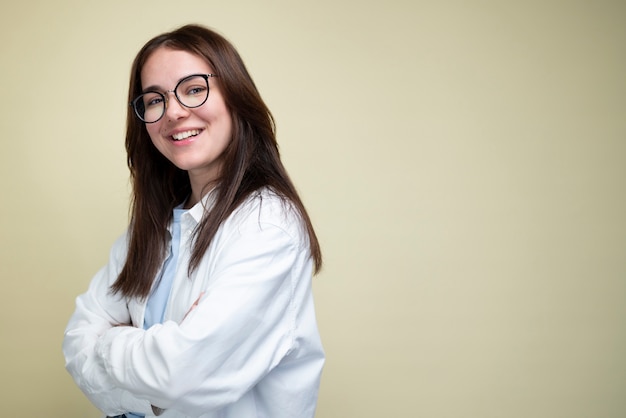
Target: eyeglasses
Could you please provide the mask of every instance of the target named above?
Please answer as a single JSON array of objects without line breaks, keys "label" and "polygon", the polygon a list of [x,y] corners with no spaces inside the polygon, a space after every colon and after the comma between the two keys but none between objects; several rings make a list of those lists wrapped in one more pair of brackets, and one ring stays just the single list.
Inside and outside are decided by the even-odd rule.
[{"label": "eyeglasses", "polygon": [[145,123],[154,123],[160,120],[165,113],[168,99],[167,93],[173,93],[180,104],[188,108],[196,108],[201,106],[206,102],[209,92],[208,78],[218,76],[215,74],[194,74],[184,78],[179,81],[174,89],[163,92],[155,91],[146,91],[134,99],[130,104],[133,108],[138,118]]}]

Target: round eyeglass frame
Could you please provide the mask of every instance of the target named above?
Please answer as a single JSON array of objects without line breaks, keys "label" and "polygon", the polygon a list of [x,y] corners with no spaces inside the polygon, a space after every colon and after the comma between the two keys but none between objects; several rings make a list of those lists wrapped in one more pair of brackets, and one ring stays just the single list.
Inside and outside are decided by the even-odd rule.
[{"label": "round eyeglass frame", "polygon": [[[173,93],[179,104],[187,108],[197,108],[203,105],[208,99],[210,89],[208,79],[214,77],[218,77],[218,74],[191,74],[179,80],[173,90],[167,90],[163,92],[155,90],[149,90],[143,92],[129,103],[138,119],[145,123],[155,123],[162,119],[166,112],[168,100],[168,96],[167,93]],[[207,88],[206,96],[202,102],[196,105],[190,106],[182,102],[178,94],[178,88],[183,83],[194,77],[200,77],[205,80]],[[138,104],[145,94],[153,93],[159,95],[163,100],[162,114],[155,121],[147,121],[140,115],[140,111],[138,109]]]}]

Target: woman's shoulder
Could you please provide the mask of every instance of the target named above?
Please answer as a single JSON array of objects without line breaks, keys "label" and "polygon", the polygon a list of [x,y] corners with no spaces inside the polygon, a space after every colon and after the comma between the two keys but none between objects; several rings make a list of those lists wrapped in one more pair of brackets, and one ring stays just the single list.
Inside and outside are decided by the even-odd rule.
[{"label": "woman's shoulder", "polygon": [[294,236],[302,236],[303,224],[302,219],[295,205],[287,198],[281,195],[269,188],[262,188],[250,194],[246,199],[232,214],[229,221],[242,227],[246,226],[254,228],[264,227],[262,226],[282,228],[287,234]]},{"label": "woman's shoulder", "polygon": [[121,261],[126,258],[129,242],[130,236],[129,238],[130,232],[127,228],[122,234],[118,236],[111,246],[110,255],[111,258],[116,260]]}]

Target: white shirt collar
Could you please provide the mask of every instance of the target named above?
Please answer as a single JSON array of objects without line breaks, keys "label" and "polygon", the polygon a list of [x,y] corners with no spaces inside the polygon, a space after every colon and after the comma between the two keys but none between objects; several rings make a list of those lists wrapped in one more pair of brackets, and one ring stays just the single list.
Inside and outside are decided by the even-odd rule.
[{"label": "white shirt collar", "polygon": [[204,215],[204,213],[211,209],[215,204],[217,197],[218,193],[216,188],[213,188],[203,196],[204,197],[191,208],[189,209],[187,213],[195,222],[197,224],[199,223]]}]

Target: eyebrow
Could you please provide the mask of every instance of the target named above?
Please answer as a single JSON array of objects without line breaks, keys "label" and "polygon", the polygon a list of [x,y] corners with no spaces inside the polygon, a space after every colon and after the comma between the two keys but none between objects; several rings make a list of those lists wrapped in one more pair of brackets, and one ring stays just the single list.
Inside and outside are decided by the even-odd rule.
[{"label": "eyebrow", "polygon": [[[141,93],[143,94],[149,92],[154,92],[154,91],[162,93],[166,91],[166,90],[157,85],[152,85],[142,89]],[[180,78],[176,83],[175,88],[182,80],[195,75],[204,75],[207,73],[202,72],[198,73],[191,73],[187,75]],[[207,82],[208,84],[208,79]]]},{"label": "eyebrow", "polygon": [[142,94],[145,93],[153,91],[160,92],[164,92],[165,90],[156,85],[152,85],[145,88],[141,91]]}]

